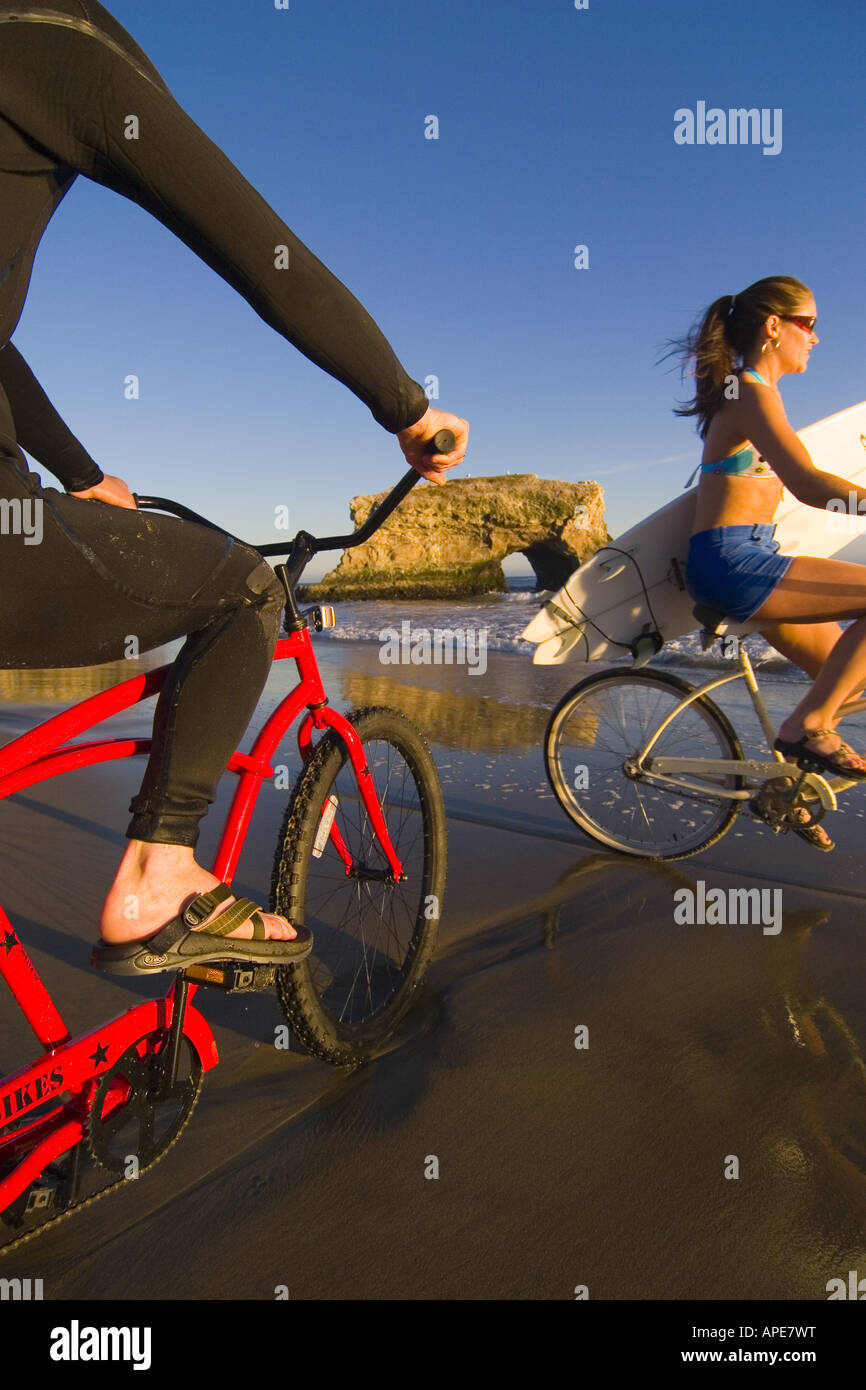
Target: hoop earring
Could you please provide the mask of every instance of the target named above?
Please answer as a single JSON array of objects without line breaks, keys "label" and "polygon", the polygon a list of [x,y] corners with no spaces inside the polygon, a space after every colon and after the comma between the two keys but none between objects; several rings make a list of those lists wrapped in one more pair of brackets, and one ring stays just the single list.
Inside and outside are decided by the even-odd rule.
[{"label": "hoop earring", "polygon": [[778,350],[780,346],[780,339],[777,335],[772,341],[772,345],[774,350]]}]

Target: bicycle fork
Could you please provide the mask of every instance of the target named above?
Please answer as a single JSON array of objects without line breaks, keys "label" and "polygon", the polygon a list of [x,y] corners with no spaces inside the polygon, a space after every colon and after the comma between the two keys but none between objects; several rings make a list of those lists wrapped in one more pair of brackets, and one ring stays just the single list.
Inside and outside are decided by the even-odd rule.
[{"label": "bicycle fork", "polygon": [[[386,856],[394,882],[404,881],[406,877],[402,862],[393,846],[377,795],[372,772],[368,764],[362,741],[349,721],[325,704],[313,710],[299,730],[298,741],[302,757],[306,760],[312,754],[311,735],[313,727],[334,729],[346,745],[362,801],[383,852]],[[337,798],[332,794],[323,802],[318,830],[314,843],[313,852],[318,858],[329,838],[344,865],[347,876],[351,875],[357,867],[336,822]],[[383,873],[367,870],[366,877],[388,877]]]}]

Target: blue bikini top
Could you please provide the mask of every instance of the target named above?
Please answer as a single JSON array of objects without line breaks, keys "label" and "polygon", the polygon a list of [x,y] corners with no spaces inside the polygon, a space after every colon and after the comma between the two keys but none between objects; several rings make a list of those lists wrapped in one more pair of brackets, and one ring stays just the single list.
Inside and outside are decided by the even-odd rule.
[{"label": "blue bikini top", "polygon": [[[698,472],[702,474],[721,474],[738,477],[776,477],[773,470],[766,461],[760,458],[752,446],[747,446],[741,450],[716,461],[703,463],[696,468],[685,486],[690,486]],[[743,372],[747,372],[763,385],[770,386],[754,368],[744,368]]]}]

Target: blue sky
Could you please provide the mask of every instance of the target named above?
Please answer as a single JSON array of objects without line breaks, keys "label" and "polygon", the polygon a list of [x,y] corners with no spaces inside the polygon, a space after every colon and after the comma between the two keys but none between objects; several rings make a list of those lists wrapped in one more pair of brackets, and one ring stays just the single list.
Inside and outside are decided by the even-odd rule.
[{"label": "blue sky", "polygon": [[[788,416],[797,428],[866,397],[864,122],[862,0],[699,3],[695,0],[591,0],[583,11],[570,0],[295,0],[283,11],[270,0],[164,0],[150,5],[114,0],[107,7],[147,51],[179,101],[293,229],[365,304],[414,378],[439,377],[441,406],[470,418],[472,434],[464,475],[528,472],[564,480],[597,479],[605,486],[609,527],[615,534],[675,496],[700,457],[693,424],[670,413],[685,389],[670,364],[654,365],[666,338],[681,333],[711,300],[773,273],[796,275],[817,295],[820,341],[807,374],[781,383]],[[157,221],[117,195],[79,178],[46,231],[16,342],[76,434],[102,465],[138,491],[175,496],[255,542],[274,538],[274,507],[289,504],[292,529],[347,530],[349,497],[386,488],[405,471],[397,445],[347,389],[312,365]],[[675,145],[674,111],[702,102],[719,107],[782,108],[782,150],[773,157],[756,145]],[[131,372],[141,380],[141,400],[125,401],[122,381]],[[589,247],[589,269],[573,268],[576,244]],[[439,140],[424,139],[425,116],[439,117]]]}]

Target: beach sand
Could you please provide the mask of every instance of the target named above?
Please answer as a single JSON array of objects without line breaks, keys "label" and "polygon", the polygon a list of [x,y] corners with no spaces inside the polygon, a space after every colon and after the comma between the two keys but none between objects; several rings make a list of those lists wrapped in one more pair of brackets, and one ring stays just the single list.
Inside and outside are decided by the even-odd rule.
[{"label": "beach sand", "polygon": [[[854,791],[827,823],[840,849],[824,856],[743,816],[708,853],[676,864],[656,865],[597,850],[566,818],[547,787],[539,745],[550,708],[584,668],[534,668],[525,656],[491,652],[483,679],[457,667],[382,667],[375,644],[322,640],[317,647],[326,687],[338,706],[396,704],[422,725],[435,751],[449,813],[449,876],[439,949],[418,1002],[383,1056],[351,1075],[272,1043],[282,1016],[274,995],[226,996],[203,990],[195,1000],[215,1029],[221,1064],[206,1076],[198,1108],[180,1141],[151,1172],[3,1259],[0,1274],[44,1279],[45,1299],[273,1299],[280,1285],[295,1299],[573,1299],[579,1285],[594,1299],[825,1299],[827,1280],[866,1270],[866,1010],[862,985],[866,950],[861,844],[865,792]],[[127,806],[143,765],[129,762],[78,771],[0,803],[3,902],[74,1034],[164,991],[167,981],[126,981],[90,972],[88,958],[100,904],[122,848]],[[700,880],[713,887],[783,889],[784,928],[770,936],[758,925],[677,925],[673,893]],[[285,792],[264,788],[235,883],[252,897],[265,895]],[[2,691],[0,738],[9,739],[75,695],[15,678]],[[8,999],[0,1024],[0,1068],[8,1073],[37,1055],[33,1038]],[[287,662],[273,672],[257,719],[280,699],[295,669]],[[762,687],[776,711],[792,704],[791,683],[768,679]],[[216,840],[224,791],[202,835],[202,862]],[[146,730],[145,708],[114,720],[116,728]],[[588,1047],[574,1046],[580,1027],[588,1029]]]}]

